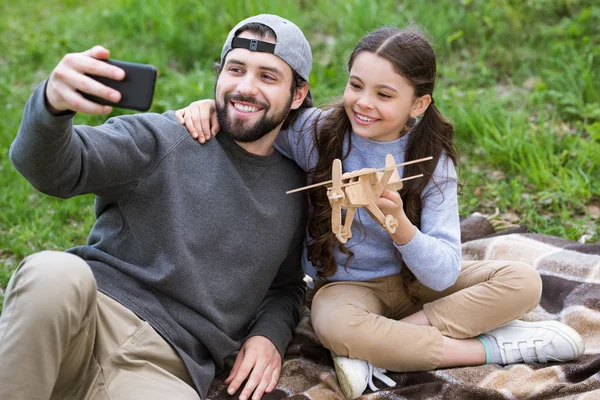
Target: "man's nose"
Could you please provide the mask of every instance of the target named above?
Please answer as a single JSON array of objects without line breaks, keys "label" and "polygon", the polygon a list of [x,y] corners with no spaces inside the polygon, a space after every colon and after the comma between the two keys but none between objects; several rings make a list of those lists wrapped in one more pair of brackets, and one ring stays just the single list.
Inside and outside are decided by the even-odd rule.
[{"label": "man's nose", "polygon": [[248,96],[254,96],[258,94],[258,86],[255,78],[251,76],[247,75],[242,78],[237,87],[237,90],[240,94]]}]

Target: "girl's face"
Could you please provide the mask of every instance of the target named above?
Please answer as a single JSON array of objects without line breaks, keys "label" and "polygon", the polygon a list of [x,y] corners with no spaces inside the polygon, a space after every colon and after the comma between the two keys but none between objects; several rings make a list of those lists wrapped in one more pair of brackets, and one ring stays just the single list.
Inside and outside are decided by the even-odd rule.
[{"label": "girl's face", "polygon": [[[347,85],[344,92],[343,99],[345,110],[352,125],[353,131],[360,137],[382,142],[395,140],[401,136],[408,119],[420,115],[423,97],[416,99],[413,88],[406,79],[397,73],[389,61],[371,52],[362,52],[357,55],[351,68]],[[428,99],[424,99],[429,105]]]}]

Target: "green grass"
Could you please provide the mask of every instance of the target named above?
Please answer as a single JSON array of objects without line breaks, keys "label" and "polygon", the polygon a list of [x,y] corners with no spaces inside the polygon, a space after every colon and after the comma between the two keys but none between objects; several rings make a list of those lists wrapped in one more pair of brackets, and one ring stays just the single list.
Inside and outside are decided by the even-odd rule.
[{"label": "green grass", "polygon": [[[287,2],[272,0],[167,1],[145,0],[87,1],[60,1],[28,2],[5,0],[0,10],[7,18],[0,19],[0,108],[4,112],[0,124],[0,257],[0,289],[4,289],[11,272],[25,255],[44,249],[64,249],[84,242],[93,221],[93,197],[85,196],[64,201],[39,194],[14,170],[8,159],[8,149],[18,129],[24,105],[33,88],[46,77],[64,54],[84,50],[100,43],[111,50],[113,58],[156,65],[159,75],[152,112],[181,108],[194,100],[211,96],[214,82],[213,62],[218,59],[222,43],[230,27],[246,16],[263,12],[279,14],[290,19],[302,27],[313,46],[314,68],[311,77],[312,92],[317,104],[327,103],[333,96],[340,96],[346,79],[345,64],[347,56],[360,37],[368,31],[384,25],[403,26],[411,20],[423,26],[433,40],[438,57],[438,84],[435,92],[436,104],[455,124],[462,163],[459,174],[464,183],[460,209],[466,215],[475,211],[491,214],[497,207],[502,217],[524,224],[536,231],[576,240],[586,233],[598,242],[598,208],[600,200],[600,7],[594,0],[467,0],[413,1],[324,0]],[[76,123],[99,124],[105,117],[77,115]],[[115,110],[114,115],[127,111]]]}]

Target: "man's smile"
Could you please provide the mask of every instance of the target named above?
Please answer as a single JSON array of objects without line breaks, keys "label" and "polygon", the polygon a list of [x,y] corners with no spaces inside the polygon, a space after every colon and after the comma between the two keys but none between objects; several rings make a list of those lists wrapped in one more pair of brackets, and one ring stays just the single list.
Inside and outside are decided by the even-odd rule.
[{"label": "man's smile", "polygon": [[257,112],[263,109],[263,107],[257,106],[259,105],[249,103],[236,101],[232,100],[230,103],[236,110],[242,113],[252,113]]}]

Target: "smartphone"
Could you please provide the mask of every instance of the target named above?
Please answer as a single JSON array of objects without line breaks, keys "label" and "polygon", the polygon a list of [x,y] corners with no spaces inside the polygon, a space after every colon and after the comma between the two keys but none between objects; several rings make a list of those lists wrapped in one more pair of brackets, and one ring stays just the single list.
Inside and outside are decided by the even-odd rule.
[{"label": "smartphone", "polygon": [[131,109],[141,111],[147,111],[150,107],[152,102],[155,86],[157,74],[156,68],[152,65],[135,63],[117,60],[112,60],[108,59],[103,61],[121,68],[125,71],[125,78],[119,81],[104,77],[90,74],[87,75],[99,82],[116,90],[121,93],[121,100],[117,103],[112,102],[87,93],[81,92],[84,97],[96,103],[121,108]]}]

